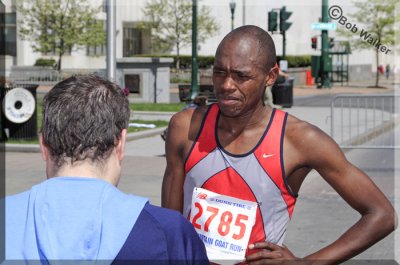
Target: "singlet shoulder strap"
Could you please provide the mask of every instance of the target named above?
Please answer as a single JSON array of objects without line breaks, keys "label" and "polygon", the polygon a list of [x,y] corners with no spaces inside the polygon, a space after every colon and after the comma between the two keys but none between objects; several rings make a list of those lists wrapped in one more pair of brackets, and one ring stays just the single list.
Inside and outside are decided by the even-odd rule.
[{"label": "singlet shoulder strap", "polygon": [[215,149],[217,145],[215,137],[215,125],[219,111],[219,106],[215,103],[210,105],[202,121],[199,131],[186,159],[185,164],[185,174],[190,171],[190,169],[206,156],[210,152]]},{"label": "singlet shoulder strap", "polygon": [[274,115],[270,118],[273,119],[270,123],[270,126],[267,133],[265,138],[264,139],[263,144],[267,144],[268,146],[269,151],[273,152],[277,154],[280,153],[280,144],[273,144],[272,146],[271,142],[274,143],[280,143],[283,141],[284,133],[285,126],[287,117],[287,113],[281,110],[275,108]]},{"label": "singlet shoulder strap", "polygon": [[286,123],[288,114],[282,110],[276,109],[273,116],[271,118],[270,127],[262,142],[254,152],[254,154],[261,165],[271,179],[281,191],[284,199],[288,206],[289,214],[291,216],[297,195],[292,192],[287,182],[284,168],[283,151],[283,147]]}]

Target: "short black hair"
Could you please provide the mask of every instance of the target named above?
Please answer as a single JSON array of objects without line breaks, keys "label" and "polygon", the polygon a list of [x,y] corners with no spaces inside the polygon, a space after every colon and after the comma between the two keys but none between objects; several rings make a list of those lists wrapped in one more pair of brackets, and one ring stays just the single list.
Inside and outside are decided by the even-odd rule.
[{"label": "short black hair", "polygon": [[43,101],[42,124],[41,132],[43,137],[43,143],[48,149],[51,157],[59,168],[70,159],[72,163],[89,158],[93,161],[100,161],[108,157],[120,138],[122,130],[128,126],[130,114],[129,103],[127,98],[120,87],[114,83],[95,75],[77,75],[69,78],[55,85],[45,96]]},{"label": "short black hair", "polygon": [[237,28],[233,30],[225,36],[220,45],[226,41],[235,39],[239,38],[248,37],[252,38],[259,43],[258,52],[258,56],[262,59],[261,63],[264,70],[267,73],[275,66],[276,62],[276,51],[274,43],[270,35],[266,31],[261,28],[257,26],[251,25],[246,25]]}]

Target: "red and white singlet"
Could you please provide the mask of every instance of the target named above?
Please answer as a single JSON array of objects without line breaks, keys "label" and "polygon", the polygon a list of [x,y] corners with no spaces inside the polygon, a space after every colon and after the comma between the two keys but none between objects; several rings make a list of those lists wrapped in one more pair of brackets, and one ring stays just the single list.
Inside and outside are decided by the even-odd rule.
[{"label": "red and white singlet", "polygon": [[219,143],[217,135],[217,126],[220,113],[218,104],[211,104],[203,120],[198,134],[185,162],[184,203],[183,213],[187,218],[190,213],[192,194],[194,187],[200,187],[221,194],[259,203],[256,214],[256,221],[251,233],[249,243],[267,241],[281,245],[284,239],[286,229],[292,215],[297,195],[291,192],[286,182],[283,161],[283,142],[287,113],[274,108],[269,123],[262,137],[255,147],[246,154],[236,155],[227,152]]}]

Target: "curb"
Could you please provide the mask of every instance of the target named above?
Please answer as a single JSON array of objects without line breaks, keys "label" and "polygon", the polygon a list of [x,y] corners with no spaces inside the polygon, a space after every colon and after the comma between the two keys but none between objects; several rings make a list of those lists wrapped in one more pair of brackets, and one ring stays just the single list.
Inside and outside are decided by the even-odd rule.
[{"label": "curb", "polygon": [[367,142],[373,140],[383,134],[393,129],[400,121],[400,117],[396,117],[398,118],[392,118],[391,120],[383,122],[383,123],[372,128],[360,135],[349,139],[340,144],[341,145],[341,149],[353,149],[358,147],[356,146],[361,146]]},{"label": "curb", "polygon": [[150,137],[161,134],[167,127],[163,127],[141,131],[127,134],[126,141],[131,141],[140,139]]},{"label": "curb", "polygon": [[160,115],[162,116],[173,115],[178,112],[174,112],[158,111],[133,111],[132,110],[131,115]]},{"label": "curb", "polygon": [[171,118],[176,112],[172,112],[146,111],[132,111],[130,115],[130,119],[133,120],[137,119],[141,120],[160,120],[169,121]]},{"label": "curb", "polygon": [[[39,144],[5,144],[5,152],[21,152],[34,153],[38,153],[40,152],[40,148]],[[131,141],[145,138],[150,137],[161,134],[167,127],[163,127],[136,132],[127,134],[126,141]]]},{"label": "curb", "polygon": [[6,142],[5,147],[5,151],[8,152],[23,152],[32,153],[36,153],[40,152],[40,148],[39,144],[7,144]]}]

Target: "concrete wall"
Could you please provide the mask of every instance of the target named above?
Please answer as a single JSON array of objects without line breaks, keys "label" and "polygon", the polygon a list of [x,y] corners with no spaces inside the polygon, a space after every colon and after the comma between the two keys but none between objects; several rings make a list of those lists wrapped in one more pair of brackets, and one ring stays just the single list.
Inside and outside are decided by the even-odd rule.
[{"label": "concrete wall", "polygon": [[301,67],[297,68],[289,68],[288,70],[288,74],[289,76],[294,78],[293,85],[296,86],[302,85],[306,85],[306,76],[307,70],[311,70],[311,67]]},{"label": "concrete wall", "polygon": [[174,60],[170,58],[159,58],[132,57],[128,58],[117,59],[117,72],[116,81],[122,88],[126,87],[124,76],[130,74],[139,75],[140,79],[140,91],[137,95],[131,93],[129,97],[131,102],[146,102],[169,103],[170,99],[170,90],[169,86],[170,82],[170,70],[169,65]]}]

